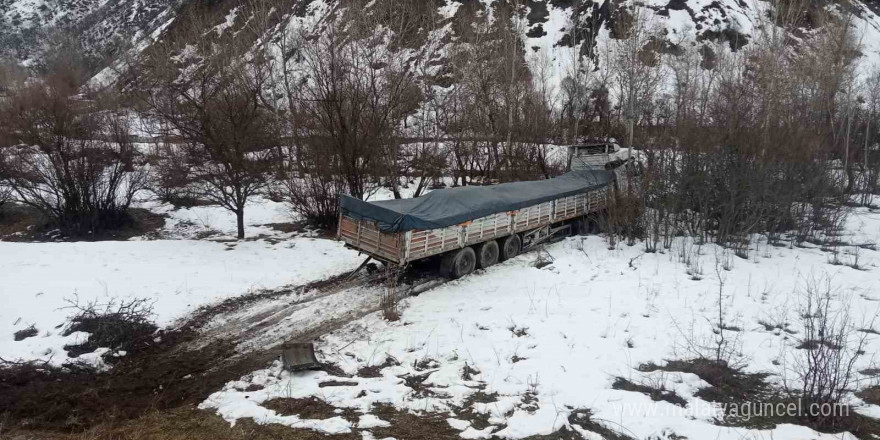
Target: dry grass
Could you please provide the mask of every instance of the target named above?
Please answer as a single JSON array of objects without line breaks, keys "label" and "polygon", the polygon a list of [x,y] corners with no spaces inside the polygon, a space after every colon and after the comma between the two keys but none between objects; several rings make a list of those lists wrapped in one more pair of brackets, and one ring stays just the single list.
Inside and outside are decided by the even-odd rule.
[{"label": "dry grass", "polygon": [[120,421],[138,418],[152,410],[165,410],[199,402],[228,382],[266,364],[246,362],[226,364],[221,370],[215,368],[221,360],[227,358],[232,348],[226,344],[217,344],[200,350],[175,352],[171,347],[153,347],[141,354],[123,357],[114,369],[107,373],[98,372],[93,369],[73,366],[61,368],[29,364],[0,366],[0,419],[5,419],[3,426],[74,433],[87,431],[92,427],[105,424],[109,421]]},{"label": "dry grass", "polygon": [[[327,435],[311,430],[291,428],[287,426],[275,424],[260,425],[249,419],[239,419],[234,426],[212,412],[201,410],[188,406],[166,411],[153,411],[137,419],[121,422],[109,422],[92,428],[82,433],[62,433],[47,431],[4,431],[0,427],[0,438],[7,440],[361,440],[361,434],[358,430],[345,434]],[[446,420],[447,414],[420,413],[414,414],[399,410],[389,405],[382,404],[374,406],[371,413],[392,424],[387,427],[371,429],[375,438],[391,437],[409,440],[460,440],[459,432],[450,427]],[[573,412],[569,420],[610,440],[632,440],[632,438],[611,430],[591,419],[588,411],[580,410]],[[581,436],[571,431],[561,430],[549,435],[528,437],[528,440],[579,440]]]},{"label": "dry grass", "polygon": [[356,376],[363,378],[375,378],[382,377],[381,370],[388,367],[401,365],[396,359],[389,356],[382,364],[370,366],[366,366],[359,369]]},{"label": "dry grass", "polygon": [[15,332],[14,331],[13,336],[15,341],[21,341],[28,338],[36,336],[40,333],[34,325],[31,325],[26,328]]},{"label": "dry grass", "polygon": [[638,384],[618,376],[612,386],[613,389],[626,391],[637,392],[647,395],[654,401],[664,401],[682,407],[687,407],[687,401],[674,391],[657,388],[642,384]]},{"label": "dry grass", "polygon": [[88,241],[103,240],[118,240],[123,241],[133,237],[154,234],[164,226],[166,217],[141,208],[131,208],[127,210],[128,220],[118,228],[83,237],[65,237],[59,236],[55,225],[35,208],[25,205],[15,203],[6,203],[0,211],[0,239],[5,241],[24,242],[38,242],[62,240],[69,241],[84,240]]},{"label": "dry grass", "polygon": [[760,400],[769,390],[766,380],[768,374],[762,373],[746,373],[723,362],[716,362],[712,360],[698,358],[689,360],[675,360],[669,361],[663,366],[648,364],[640,366],[639,370],[643,372],[659,371],[693,373],[711,385],[698,391],[695,395],[707,401],[728,403],[752,401]]},{"label": "dry grass", "polygon": [[490,425],[489,421],[490,413],[486,412],[477,412],[475,409],[477,403],[489,404],[498,400],[498,393],[487,393],[481,389],[466,398],[461,407],[455,408],[456,418],[469,421],[474,428],[480,430],[484,429]]},{"label": "dry grass", "polygon": [[372,430],[374,437],[379,438],[393,437],[397,439],[416,440],[433,440],[460,439],[459,432],[453,429],[446,420],[449,415],[428,413],[418,415],[399,410],[390,405],[384,404],[378,404],[373,407],[372,414],[392,424],[387,427],[377,428]]},{"label": "dry grass", "polygon": [[[766,381],[768,375],[764,373],[748,373],[725,364],[703,359],[669,361],[663,366],[648,364],[639,367],[640,371],[661,371],[693,373],[711,385],[696,392],[695,396],[707,401],[737,404],[766,404],[807,408],[809,404],[774,389]],[[844,414],[826,419],[810,418],[808,414],[797,416],[790,416],[786,414],[762,415],[753,414],[749,419],[729,414],[722,420],[715,420],[718,424],[726,426],[738,426],[753,429],[772,429],[781,424],[792,424],[806,426],[823,433],[835,434],[847,431],[859,438],[880,438],[880,420],[867,417],[856,413],[852,407]],[[869,387],[857,395],[864,400],[873,399],[880,399],[880,387]]]},{"label": "dry grass", "polygon": [[[587,409],[574,409],[569,415],[568,419],[570,424],[576,424],[589,431],[599,434],[603,439],[610,440],[634,440],[634,438],[620,432],[611,429],[606,426],[607,421],[604,423],[594,419],[591,412]],[[559,431],[555,434],[565,434],[565,431]],[[567,439],[572,437],[560,437],[553,438]]]},{"label": "dry grass", "polygon": [[880,405],[880,386],[875,385],[864,389],[856,393],[856,396],[868,403],[876,405]]},{"label": "dry grass", "polygon": [[69,434],[53,432],[25,431],[0,432],[0,437],[11,440],[193,440],[353,440],[358,440],[362,437],[356,432],[347,434],[328,436],[316,431],[291,428],[283,425],[273,424],[260,425],[249,419],[239,419],[234,426],[212,412],[197,409],[193,407],[182,407],[167,411],[154,411],[136,419],[119,423],[108,423],[100,425],[81,433]]},{"label": "dry grass", "polygon": [[10,203],[5,204],[0,211],[0,238],[7,240],[16,240],[16,235],[29,235],[34,229],[42,230],[47,221],[36,209],[25,205]]},{"label": "dry grass", "polygon": [[316,398],[315,397],[298,399],[292,398],[275,398],[264,402],[260,405],[281,415],[296,415],[304,419],[325,419],[334,417],[338,415],[335,411],[336,407]]}]

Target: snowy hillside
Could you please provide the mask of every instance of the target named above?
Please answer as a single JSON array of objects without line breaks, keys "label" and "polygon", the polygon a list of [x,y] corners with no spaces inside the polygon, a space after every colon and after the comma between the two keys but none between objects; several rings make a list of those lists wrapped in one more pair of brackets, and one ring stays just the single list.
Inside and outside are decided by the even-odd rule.
[{"label": "snowy hillside", "polygon": [[86,51],[100,63],[105,63],[119,54],[118,50],[134,45],[173,17],[179,2],[171,0],[3,0],[0,3],[0,56],[7,56],[26,63],[38,61],[47,41],[47,37],[56,29],[67,31],[81,42]]},{"label": "snowy hillside", "polygon": [[[181,11],[195,4],[187,0],[76,0],[62,1],[24,0],[1,0],[0,5],[0,53],[26,63],[39,60],[45,38],[54,27],[69,30],[80,39],[86,49],[104,66],[112,64],[114,58],[120,56],[119,49],[148,47]],[[574,44],[582,55],[595,55],[604,41],[614,37],[614,12],[624,4],[610,1],[528,0],[523,6],[519,31],[524,37],[529,59],[549,59],[555,83],[571,68]],[[651,0],[644,3],[646,19],[653,27],[665,29],[667,42],[674,46],[710,43],[719,43],[734,49],[747,45],[772,25],[767,18],[770,3],[758,0]],[[853,15],[852,25],[866,55],[873,61],[880,55],[880,20],[871,1],[848,2],[829,2],[824,6],[812,6],[813,11],[824,10],[843,16]],[[345,7],[346,1],[291,0],[283,3],[281,12],[301,17],[323,13],[329,9]],[[202,5],[206,21],[225,27],[242,26],[249,18],[227,15],[237,4],[229,0]],[[440,17],[452,18],[462,10],[471,8],[486,11],[491,15],[503,1],[444,0],[436,9]],[[433,35],[439,40],[454,42],[460,31],[448,26],[441,35]],[[806,17],[803,26],[809,32],[811,17]],[[537,66],[531,62],[533,73]],[[173,25],[167,32],[175,32]]]}]

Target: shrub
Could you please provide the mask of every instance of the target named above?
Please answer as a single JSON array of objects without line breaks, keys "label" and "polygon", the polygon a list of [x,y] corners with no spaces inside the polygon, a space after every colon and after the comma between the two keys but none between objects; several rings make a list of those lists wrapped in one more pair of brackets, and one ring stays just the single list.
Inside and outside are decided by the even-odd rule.
[{"label": "shrub", "polygon": [[338,221],[339,211],[339,194],[345,193],[345,185],[334,172],[333,158],[319,145],[309,145],[298,150],[297,163],[290,172],[289,176],[284,185],[286,192],[286,198],[290,204],[293,211],[311,224],[334,231]]},{"label": "shrub", "polygon": [[[85,332],[89,334],[88,339],[82,343],[68,345],[64,347],[69,356],[73,357],[92,352],[99,348],[109,348],[111,354],[121,351],[132,352],[152,344],[152,336],[158,327],[152,322],[153,313],[152,304],[147,299],[139,298],[123,300],[111,300],[107,303],[102,305],[95,302],[80,304],[77,298],[68,302],[75,313],[69,318],[70,323],[64,330],[63,335],[67,336],[75,332]],[[104,359],[111,362],[115,357],[109,356]]]},{"label": "shrub", "polygon": [[0,214],[2,214],[2,210],[4,206],[10,199],[12,194],[10,188],[2,184],[3,179],[0,175]]},{"label": "shrub", "polygon": [[189,168],[184,154],[170,144],[161,143],[155,147],[149,161],[151,170],[148,184],[151,191],[156,194],[160,201],[171,204],[177,207],[191,207],[198,205],[198,199],[195,193],[189,186],[192,182],[189,173]]},{"label": "shrub", "polygon": [[[796,349],[790,372],[795,377],[786,379],[785,384],[787,392],[795,398],[804,400],[806,405],[840,405],[855,381],[856,361],[865,354],[869,333],[860,332],[851,315],[847,299],[838,297],[831,285],[830,278],[821,280],[809,280],[803,292],[803,303],[799,311],[803,331],[799,346]],[[816,415],[814,422],[821,426],[833,426],[836,419],[832,417],[826,419]]]},{"label": "shrub", "polygon": [[14,333],[14,341],[20,341],[32,337],[36,336],[39,332],[35,325],[31,325],[26,328],[15,332]]},{"label": "shrub", "polygon": [[19,201],[38,209],[67,233],[78,235],[93,234],[99,231],[120,226],[128,220],[127,210],[135,194],[145,184],[145,172],[134,169],[135,152],[126,119],[114,111],[119,104],[112,96],[104,95],[86,99],[75,94],[78,89],[65,82],[51,78],[45,78],[13,92],[0,110],[8,144],[0,145],[0,175]]}]

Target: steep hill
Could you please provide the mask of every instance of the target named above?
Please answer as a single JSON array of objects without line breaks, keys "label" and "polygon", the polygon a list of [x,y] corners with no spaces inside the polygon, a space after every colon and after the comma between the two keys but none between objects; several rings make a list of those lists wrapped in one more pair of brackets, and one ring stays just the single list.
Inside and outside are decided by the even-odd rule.
[{"label": "steep hill", "polygon": [[[226,0],[0,0],[0,55],[26,63],[39,61],[49,35],[58,30],[66,30],[81,42],[92,59],[95,72],[110,64],[125,51],[141,51],[166,32],[175,32],[175,20],[188,8],[199,7],[208,22],[223,26],[243,26],[248,18],[228,14],[236,8],[238,2]],[[592,54],[605,38],[616,38],[614,20],[624,3],[615,1],[537,0],[517,0],[525,12],[518,28],[525,38],[525,46],[535,53],[544,53],[557,77],[572,58],[570,47],[577,43],[583,55]],[[721,42],[736,50],[749,44],[772,23],[768,17],[771,3],[763,0],[649,0],[642,3],[646,8],[648,21],[654,26],[664,29],[668,47],[684,44],[701,44],[707,42]],[[823,11],[852,18],[852,25],[866,55],[872,60],[880,58],[880,2],[873,0],[810,2],[810,12],[797,18],[797,23],[806,33],[821,23],[817,16]],[[500,0],[436,0],[432,2],[416,2],[429,10],[433,2],[439,16],[448,20],[465,11],[495,12],[511,2]],[[346,6],[347,0],[288,0],[271,3],[291,16],[305,17]],[[439,40],[452,43],[462,29],[453,25],[445,28]]]}]

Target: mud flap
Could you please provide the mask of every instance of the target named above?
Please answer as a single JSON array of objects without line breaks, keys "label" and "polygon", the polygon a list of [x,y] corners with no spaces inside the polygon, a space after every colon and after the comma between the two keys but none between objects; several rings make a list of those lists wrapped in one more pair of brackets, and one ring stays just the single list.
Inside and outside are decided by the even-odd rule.
[{"label": "mud flap", "polygon": [[319,369],[321,366],[315,356],[313,343],[310,342],[306,343],[289,343],[282,345],[281,359],[284,369],[291,371],[298,371],[312,369]]}]

